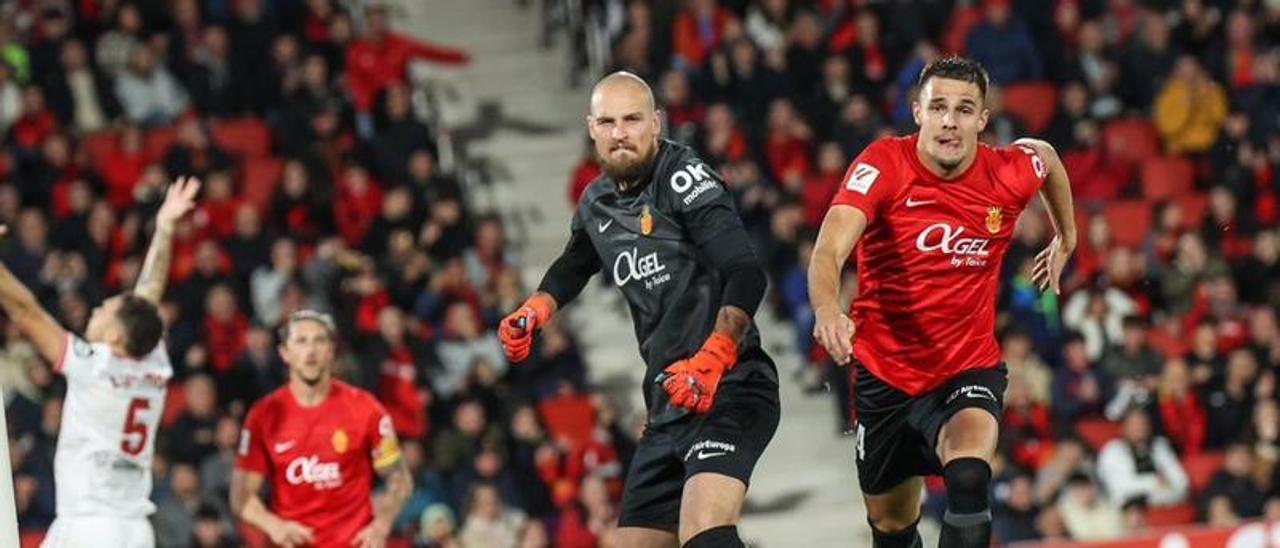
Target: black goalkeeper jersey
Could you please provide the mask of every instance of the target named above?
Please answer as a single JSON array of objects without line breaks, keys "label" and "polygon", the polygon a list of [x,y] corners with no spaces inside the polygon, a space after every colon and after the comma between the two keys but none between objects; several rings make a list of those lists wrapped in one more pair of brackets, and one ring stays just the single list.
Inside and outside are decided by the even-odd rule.
[{"label": "black goalkeeper jersey", "polygon": [[[715,327],[725,282],[721,273],[710,264],[705,252],[708,246],[724,245],[726,238],[747,238],[732,198],[718,175],[686,146],[661,139],[654,165],[645,182],[623,193],[612,179],[603,176],[588,187],[572,219],[574,235],[586,233],[607,278],[622,291],[630,310],[641,355],[647,366],[644,381],[645,399],[651,422],[666,422],[683,416],[687,411],[669,406],[665,392],[653,381],[668,365],[695,354]],[[732,382],[762,368],[769,377],[776,378],[772,363],[761,349],[759,332],[753,322],[739,344],[739,365],[725,375],[722,382]]]}]

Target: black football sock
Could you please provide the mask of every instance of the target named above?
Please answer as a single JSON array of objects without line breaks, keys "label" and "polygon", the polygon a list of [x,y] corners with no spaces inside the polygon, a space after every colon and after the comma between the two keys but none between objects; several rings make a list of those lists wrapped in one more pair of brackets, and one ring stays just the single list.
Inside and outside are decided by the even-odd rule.
[{"label": "black football sock", "polygon": [[681,548],[745,548],[745,544],[740,539],[735,525],[726,525],[705,530],[696,535],[683,544]]},{"label": "black football sock", "polygon": [[905,529],[893,532],[884,532],[877,529],[874,524],[871,524],[873,543],[873,548],[923,548],[923,542],[918,532],[917,527],[920,518],[916,518],[918,519]]}]

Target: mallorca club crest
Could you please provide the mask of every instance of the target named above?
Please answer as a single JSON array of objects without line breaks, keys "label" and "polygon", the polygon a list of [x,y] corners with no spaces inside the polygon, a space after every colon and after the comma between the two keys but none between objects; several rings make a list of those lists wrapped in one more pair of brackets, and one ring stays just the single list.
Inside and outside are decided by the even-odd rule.
[{"label": "mallorca club crest", "polygon": [[640,218],[640,226],[642,234],[646,236],[651,235],[653,228],[653,219],[648,204],[643,209]]},{"label": "mallorca club crest", "polygon": [[331,439],[332,446],[336,453],[340,454],[344,454],[348,448],[349,440],[347,435],[344,430],[338,428],[334,433]]},{"label": "mallorca club crest", "polygon": [[988,208],[985,221],[986,227],[990,233],[998,233],[1002,225],[1002,208],[993,206]]}]

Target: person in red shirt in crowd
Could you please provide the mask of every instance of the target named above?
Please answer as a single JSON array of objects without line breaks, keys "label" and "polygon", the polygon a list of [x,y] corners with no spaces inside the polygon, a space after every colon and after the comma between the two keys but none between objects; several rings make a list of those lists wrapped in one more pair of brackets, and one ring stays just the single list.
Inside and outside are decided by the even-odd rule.
[{"label": "person in red shirt in crowd", "polygon": [[138,126],[128,125],[120,133],[120,144],[107,154],[99,167],[99,174],[106,188],[108,200],[112,207],[122,211],[135,203],[134,191],[150,161],[143,148],[143,132]]},{"label": "person in red shirt in crowd", "polygon": [[383,192],[364,167],[352,163],[346,168],[338,185],[337,196],[333,203],[335,224],[339,233],[349,247],[358,248],[364,243],[365,237],[381,213]]},{"label": "person in red shirt in crowd", "polygon": [[572,171],[568,192],[571,206],[576,207],[587,188],[601,173],[601,169],[596,157],[593,143],[588,138],[585,143],[584,154]]},{"label": "person in red shirt in crowd", "polygon": [[672,31],[674,51],[677,58],[687,64],[690,68],[697,69],[701,68],[709,53],[722,45],[730,27],[736,27],[738,23],[737,19],[729,9],[717,5],[717,0],[692,0],[685,9],[676,16]]},{"label": "person in red shirt in crowd", "polygon": [[821,147],[818,158],[818,171],[805,185],[802,196],[804,204],[805,219],[806,225],[812,228],[816,228],[820,226],[827,208],[838,191],[843,180],[843,174],[847,159],[838,143],[828,142]]},{"label": "person in red shirt in crowd", "polygon": [[391,31],[387,19],[387,7],[375,3],[365,10],[365,34],[349,46],[346,55],[346,66],[348,82],[354,104],[358,112],[365,113],[370,112],[379,93],[390,85],[405,81],[408,62],[415,58],[454,64],[468,63],[469,57],[466,52],[413,39]]},{"label": "person in red shirt in crowd", "polygon": [[1199,399],[1197,392],[1193,389],[1191,372],[1187,362],[1180,358],[1174,358],[1165,362],[1159,382],[1157,397],[1157,419],[1161,422],[1163,432],[1183,458],[1195,456],[1204,448],[1207,432],[1207,419],[1206,412]]},{"label": "person in red shirt in crowd", "polygon": [[1011,381],[1005,394],[1006,406],[1001,422],[1002,426],[1002,444],[1008,446],[1014,463],[1029,470],[1037,470],[1053,455],[1055,443],[1052,421],[1046,405],[1031,398],[1030,387],[1020,382]]},{"label": "person in red shirt in crowd", "polygon": [[[1014,146],[997,148],[977,143],[990,115],[985,105],[989,79],[985,68],[970,59],[947,57],[929,64],[922,70],[912,112],[920,130],[915,136],[880,138],[863,151],[850,167],[821,227],[809,268],[810,300],[817,320],[813,335],[839,365],[852,364],[856,417],[856,462],[876,548],[917,546],[922,475],[943,475],[948,493],[940,544],[944,547],[987,547],[991,540],[991,512],[988,493],[1007,376],[994,333],[996,295],[1003,257],[1011,242],[1017,218],[1038,192],[1044,199],[1057,234],[1036,259],[1032,279],[1043,290],[1060,291],[1060,275],[1077,241],[1069,179],[1051,144],[1022,138]],[[842,267],[857,244],[858,294],[852,305],[852,320],[841,311],[838,299]]]},{"label": "person in red shirt in crowd", "polygon": [[[287,547],[306,546],[379,548],[384,545],[396,516],[413,489],[411,475],[402,458],[391,418],[371,394],[332,378],[337,349],[336,326],[328,315],[306,310],[292,314],[282,329],[279,352],[289,371],[289,383],[257,401],[246,415],[231,483],[230,506],[234,515],[266,534],[274,544]],[[371,501],[375,471],[387,485],[375,511]],[[269,477],[273,502],[269,509],[258,494]]]}]

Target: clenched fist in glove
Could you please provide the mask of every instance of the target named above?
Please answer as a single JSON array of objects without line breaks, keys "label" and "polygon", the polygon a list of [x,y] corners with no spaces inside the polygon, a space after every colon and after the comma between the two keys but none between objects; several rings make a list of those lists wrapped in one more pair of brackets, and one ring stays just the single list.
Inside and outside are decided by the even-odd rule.
[{"label": "clenched fist in glove", "polygon": [[734,367],[737,362],[737,344],[730,336],[714,331],[695,355],[687,359],[679,361],[666,368],[661,381],[664,389],[667,393],[673,406],[681,407],[700,414],[705,414],[711,410],[719,383],[724,373]]},{"label": "clenched fist in glove", "polygon": [[499,337],[507,357],[513,364],[525,360],[531,352],[534,334],[536,330],[547,323],[555,311],[556,304],[552,298],[544,293],[536,293],[528,299],[519,309],[507,316],[500,322],[498,331]]}]

